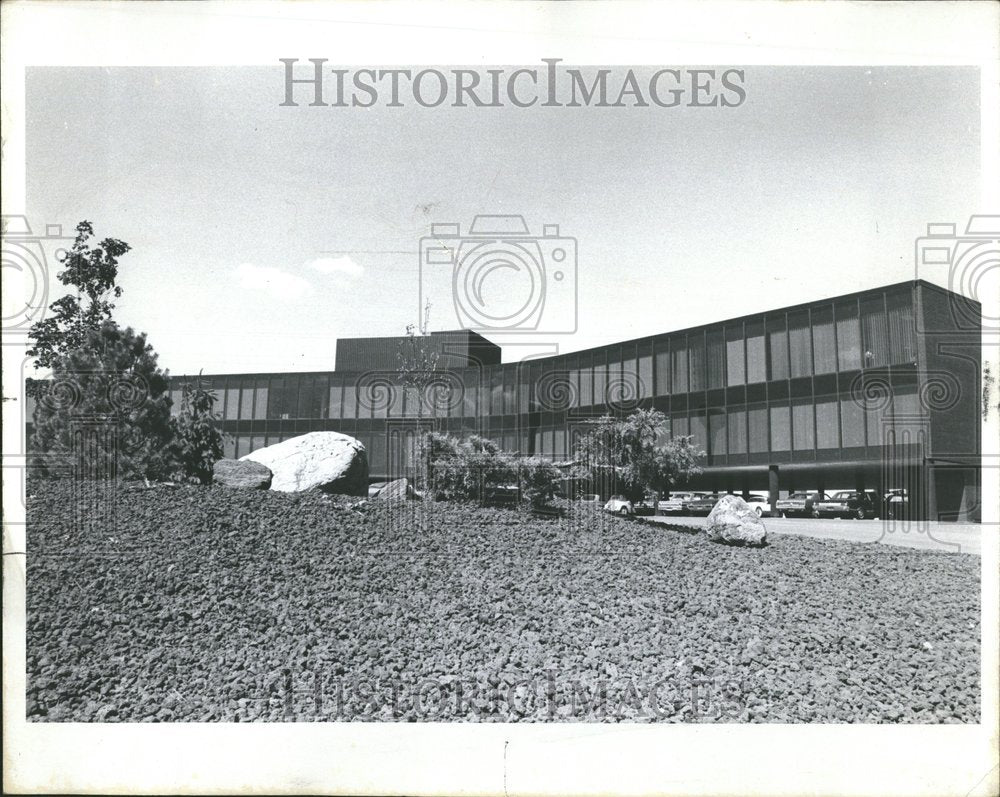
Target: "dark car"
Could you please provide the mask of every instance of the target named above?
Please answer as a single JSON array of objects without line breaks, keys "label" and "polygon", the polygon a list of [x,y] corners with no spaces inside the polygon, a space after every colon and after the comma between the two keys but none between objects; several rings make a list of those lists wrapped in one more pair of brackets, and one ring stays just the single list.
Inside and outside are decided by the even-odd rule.
[{"label": "dark car", "polygon": [[815,517],[815,505],[822,501],[827,500],[828,496],[823,492],[808,492],[804,491],[791,493],[787,498],[778,500],[776,504],[776,508],[781,517]]},{"label": "dark car", "polygon": [[694,515],[708,515],[715,506],[718,501],[726,494],[723,493],[711,493],[698,496],[687,502],[686,507],[687,514]]},{"label": "dark car", "polygon": [[819,502],[815,505],[816,517],[839,517],[861,519],[876,518],[878,514],[878,509],[874,500],[872,491],[841,491],[836,493],[831,497]]}]

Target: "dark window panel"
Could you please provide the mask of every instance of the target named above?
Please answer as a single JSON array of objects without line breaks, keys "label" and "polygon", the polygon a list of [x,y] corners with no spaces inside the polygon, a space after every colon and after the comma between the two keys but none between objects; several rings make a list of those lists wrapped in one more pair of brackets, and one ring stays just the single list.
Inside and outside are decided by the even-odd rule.
[{"label": "dark window panel", "polygon": [[708,375],[707,384],[710,389],[716,389],[726,386],[726,360],[725,355],[726,343],[723,329],[709,331],[707,338],[707,363]]},{"label": "dark window panel", "polygon": [[890,357],[891,364],[908,364],[916,362],[916,348],[915,333],[911,294],[898,294],[888,297],[887,301]]},{"label": "dark window panel", "polygon": [[833,313],[830,307],[814,309],[811,316],[814,365],[815,374],[834,373],[837,369],[836,346],[833,319]]},{"label": "dark window panel", "polygon": [[709,414],[709,447],[708,452],[714,456],[721,456],[727,454],[727,431],[726,414],[722,411],[711,411]]},{"label": "dark window panel", "polygon": [[852,303],[846,304],[839,304],[835,306],[837,344],[839,369],[843,371],[855,370],[861,368],[861,341],[859,321],[856,304]]},{"label": "dark window panel", "polygon": [[822,400],[817,402],[815,406],[816,422],[816,448],[821,449],[830,449],[839,447],[838,412],[838,402],[834,400]]},{"label": "dark window panel", "polygon": [[865,368],[880,367],[888,365],[888,329],[882,296],[864,298],[861,303],[861,318],[862,340],[864,348],[863,363]]},{"label": "dark window panel", "polygon": [[769,356],[770,372],[769,379],[774,380],[780,380],[787,379],[789,375],[788,354],[788,339],[783,319],[768,322]]},{"label": "dark window panel", "polygon": [[652,396],[654,384],[652,355],[648,354],[644,354],[639,357],[638,364],[638,385],[640,398],[647,398]]},{"label": "dark window panel", "polygon": [[671,340],[672,384],[674,394],[688,393],[688,352],[683,338]]},{"label": "dark window panel", "polygon": [[342,396],[343,390],[342,386],[339,382],[330,384],[329,393],[329,410],[328,414],[330,419],[340,419],[342,416]]},{"label": "dark window panel", "polygon": [[745,409],[741,407],[728,410],[727,426],[728,428],[728,450],[730,455],[741,455],[747,453],[747,418]]},{"label": "dark window panel", "polygon": [[763,321],[748,323],[746,328],[747,340],[747,384],[753,384],[767,381],[767,361]]},{"label": "dark window panel", "polygon": [[788,338],[790,369],[790,374],[792,378],[810,376],[812,373],[812,362],[811,339],[809,324],[809,317],[807,312],[790,315],[788,323]]},{"label": "dark window panel", "polygon": [[745,341],[742,327],[727,327],[726,334],[726,385],[731,387],[745,384]]},{"label": "dark window panel", "polygon": [[670,395],[671,389],[671,372],[669,346],[668,341],[665,339],[657,342],[655,361],[655,395],[660,396],[666,396]]},{"label": "dark window panel", "polygon": [[865,428],[864,413],[862,409],[852,397],[841,398],[841,430],[843,447],[863,447],[865,443]]},{"label": "dark window panel", "polygon": [[792,408],[793,449],[797,451],[809,451],[815,448],[814,408],[812,403],[795,403]]},{"label": "dark window panel", "polygon": [[770,407],[771,439],[771,450],[775,452],[790,450],[790,422],[789,407],[786,405],[779,405]]},{"label": "dark window panel", "polygon": [[748,420],[748,436],[750,453],[760,453],[768,451],[768,417],[767,408],[762,406],[749,407],[747,412]]},{"label": "dark window panel", "polygon": [[704,390],[706,385],[706,370],[705,341],[703,333],[694,333],[688,336],[690,387],[691,392]]},{"label": "dark window panel", "polygon": [[692,442],[708,452],[709,443],[707,437],[707,427],[705,415],[703,411],[696,412],[692,412],[690,419],[690,434],[693,438]]}]

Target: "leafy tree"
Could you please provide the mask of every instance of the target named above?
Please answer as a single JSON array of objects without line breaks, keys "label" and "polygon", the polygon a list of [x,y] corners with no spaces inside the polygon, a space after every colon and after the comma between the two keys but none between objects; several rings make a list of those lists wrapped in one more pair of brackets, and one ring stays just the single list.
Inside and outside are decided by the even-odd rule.
[{"label": "leafy tree", "polygon": [[60,461],[93,478],[108,479],[113,477],[159,479],[169,476],[171,431],[168,375],[158,368],[156,355],[143,334],[122,328],[107,319],[96,329],[85,331],[80,346],[53,354],[51,362],[53,378],[36,403],[33,419],[34,431],[31,442],[32,464],[42,474],[55,474],[53,467]]},{"label": "leafy tree", "polygon": [[223,435],[217,425],[218,415],[213,411],[217,398],[214,392],[205,389],[200,381],[194,386],[187,382],[182,385],[181,405],[179,413],[172,421],[173,440],[171,446],[173,478],[178,481],[208,484],[213,480],[213,464],[223,456]]},{"label": "leafy tree", "polygon": [[[77,235],[71,248],[63,261],[64,269],[56,275],[61,283],[76,289],[76,293],[69,293],[50,305],[48,317],[32,325],[29,336],[33,344],[26,354],[35,358],[35,369],[53,368],[59,358],[82,347],[89,332],[98,330],[108,321],[115,306],[111,300],[120,296],[122,291],[116,283],[118,271],[118,258],[131,249],[126,242],[111,238],[104,239],[96,247],[92,247],[93,227],[89,221],[82,221],[76,227]],[[40,382],[33,382],[37,390]]]},{"label": "leafy tree", "polygon": [[624,418],[616,418],[606,415],[597,421],[593,430],[580,438],[576,446],[577,458],[584,472],[595,484],[610,484],[611,491],[621,493],[632,500],[639,500],[650,489],[658,491],[683,481],[701,470],[699,460],[704,457],[704,451],[693,445],[691,437],[678,437],[661,446],[656,444],[666,426],[666,417],[661,411],[639,409]]},{"label": "leafy tree", "polygon": [[[409,324],[406,328],[406,336],[400,343],[397,353],[399,378],[408,394],[408,402],[412,396],[417,402],[418,429],[423,427],[424,405],[428,397],[429,388],[436,382],[438,364],[440,353],[433,344],[428,333],[430,306],[429,301],[425,306],[420,325]],[[418,489],[424,489],[429,482],[431,466],[431,453],[428,447],[422,443],[419,448],[416,466],[416,480]]]}]

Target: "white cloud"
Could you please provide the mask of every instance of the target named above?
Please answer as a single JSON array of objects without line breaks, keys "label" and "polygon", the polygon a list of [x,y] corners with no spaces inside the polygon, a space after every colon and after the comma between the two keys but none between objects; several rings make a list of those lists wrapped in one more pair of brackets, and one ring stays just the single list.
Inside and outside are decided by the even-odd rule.
[{"label": "white cloud", "polygon": [[323,257],[312,260],[307,263],[308,267],[321,273],[342,275],[352,278],[359,278],[364,272],[364,268],[346,255],[338,257]]},{"label": "white cloud", "polygon": [[297,299],[310,292],[311,286],[307,280],[274,267],[264,266],[259,266],[249,263],[242,263],[236,269],[236,274],[241,286],[248,289],[263,291],[281,299]]}]

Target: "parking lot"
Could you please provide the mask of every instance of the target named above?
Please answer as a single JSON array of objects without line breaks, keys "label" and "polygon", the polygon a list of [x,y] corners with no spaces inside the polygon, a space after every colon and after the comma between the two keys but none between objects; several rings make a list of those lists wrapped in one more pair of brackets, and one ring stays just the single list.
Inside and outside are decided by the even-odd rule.
[{"label": "parking lot", "polygon": [[[909,548],[981,555],[981,526],[976,524],[918,521],[763,518],[768,534],[787,534],[818,538],[837,539],[865,543],[879,543]],[[705,526],[707,518],[674,515],[647,517],[643,520],[671,525],[680,525],[701,528]]]}]

